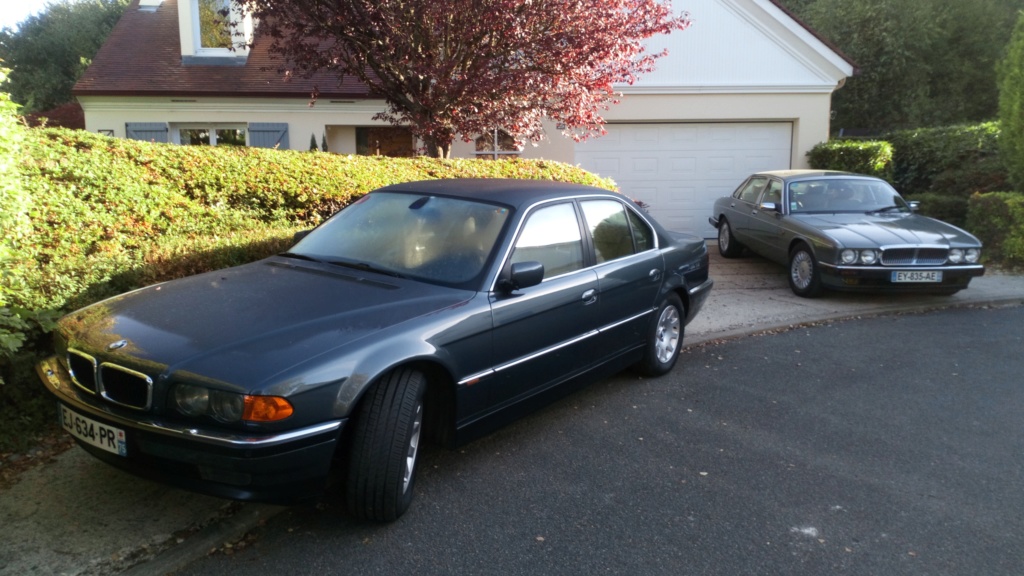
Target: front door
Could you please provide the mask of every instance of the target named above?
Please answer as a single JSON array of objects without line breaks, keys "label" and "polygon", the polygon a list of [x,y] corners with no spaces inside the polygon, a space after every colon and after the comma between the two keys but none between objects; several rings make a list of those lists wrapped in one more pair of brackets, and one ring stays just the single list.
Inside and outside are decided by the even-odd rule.
[{"label": "front door", "polygon": [[541,284],[507,293],[496,292],[492,295],[493,339],[496,360],[495,373],[488,396],[495,407],[504,407],[558,383],[582,370],[588,364],[588,350],[597,335],[598,281],[594,269],[585,267],[583,236],[575,206],[571,201],[541,207],[530,213],[517,239],[511,258],[512,262],[538,261],[544,265],[545,275]]}]

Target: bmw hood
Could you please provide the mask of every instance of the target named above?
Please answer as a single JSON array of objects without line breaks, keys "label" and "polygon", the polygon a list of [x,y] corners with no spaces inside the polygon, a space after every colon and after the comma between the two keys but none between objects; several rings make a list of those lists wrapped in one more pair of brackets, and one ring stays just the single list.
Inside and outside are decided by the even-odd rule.
[{"label": "bmw hood", "polygon": [[972,235],[965,231],[952,225],[930,218],[914,214],[862,214],[837,213],[835,214],[818,214],[794,215],[795,219],[826,234],[843,246],[850,247],[896,246],[909,245],[955,246],[960,247],[980,246],[980,242]]},{"label": "bmw hood", "polygon": [[68,345],[96,357],[100,361],[116,361],[152,374],[181,372],[253,390],[277,375],[325,353],[382,332],[404,322],[462,304],[472,296],[471,292],[360,272],[328,265],[274,257],[255,263],[158,284],[105,300],[67,315],[59,322],[59,330]]}]

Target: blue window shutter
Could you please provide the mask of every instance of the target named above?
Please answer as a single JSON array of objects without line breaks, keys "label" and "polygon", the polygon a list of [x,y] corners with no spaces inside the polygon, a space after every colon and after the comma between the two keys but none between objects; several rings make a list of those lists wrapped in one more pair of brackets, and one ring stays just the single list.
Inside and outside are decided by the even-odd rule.
[{"label": "blue window shutter", "polygon": [[126,136],[128,139],[167,143],[169,130],[167,123],[151,122],[142,122],[138,123],[126,123]]},{"label": "blue window shutter", "polygon": [[249,130],[249,140],[250,146],[269,148],[289,149],[288,130],[288,123],[250,123],[248,128]]}]

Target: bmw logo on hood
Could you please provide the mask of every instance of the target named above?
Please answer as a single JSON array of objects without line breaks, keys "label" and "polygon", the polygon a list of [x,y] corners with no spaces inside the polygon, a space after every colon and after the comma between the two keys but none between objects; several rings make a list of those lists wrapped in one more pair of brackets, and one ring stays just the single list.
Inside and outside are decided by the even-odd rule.
[{"label": "bmw logo on hood", "polygon": [[110,351],[117,350],[123,348],[128,344],[127,340],[124,339],[113,342],[107,346],[107,350]]}]

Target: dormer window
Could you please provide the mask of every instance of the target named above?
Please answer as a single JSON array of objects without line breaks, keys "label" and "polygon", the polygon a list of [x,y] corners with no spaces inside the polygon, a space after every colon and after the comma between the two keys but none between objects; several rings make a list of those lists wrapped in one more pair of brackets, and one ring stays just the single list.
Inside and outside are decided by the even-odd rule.
[{"label": "dormer window", "polygon": [[179,21],[182,55],[184,64],[216,65],[244,64],[248,51],[248,44],[252,37],[253,25],[251,17],[243,13],[235,0],[182,0],[179,4]]},{"label": "dormer window", "polygon": [[230,0],[197,0],[198,49],[230,49],[232,45],[231,4]]}]

